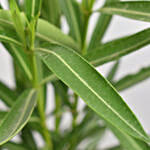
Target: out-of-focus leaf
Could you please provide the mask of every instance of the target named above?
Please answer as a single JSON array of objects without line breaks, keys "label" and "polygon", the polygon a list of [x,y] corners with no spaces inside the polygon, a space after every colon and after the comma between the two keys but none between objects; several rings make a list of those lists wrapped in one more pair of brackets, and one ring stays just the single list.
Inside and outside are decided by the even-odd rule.
[{"label": "out-of-focus leaf", "polygon": [[115,83],[114,84],[115,88],[120,91],[121,91],[135,85],[136,84],[150,77],[150,67],[146,67],[144,68],[143,68],[138,72],[137,73],[128,75],[124,77]]},{"label": "out-of-focus leaf", "polygon": [[[28,148],[20,144],[18,144],[11,142],[7,142],[7,143],[1,146],[1,147],[6,149],[9,150],[28,150]],[[33,150],[35,149],[31,149],[29,150]]]},{"label": "out-of-focus leaf", "polygon": [[101,42],[104,35],[107,30],[108,27],[111,21],[112,17],[111,15],[103,14],[101,14],[98,19],[95,27],[91,37],[88,49],[88,51],[92,51],[93,49],[94,48],[98,46]]},{"label": "out-of-focus leaf", "polygon": [[105,149],[106,150],[124,150],[120,145],[119,146],[115,146],[111,148]]},{"label": "out-of-focus leaf", "polygon": [[42,2],[42,0],[26,0],[24,1],[25,5],[25,8],[27,17],[30,22],[32,18],[36,17],[37,18],[40,14],[40,10]]},{"label": "out-of-focus leaf", "polygon": [[1,123],[0,124],[0,145],[4,144],[17,134],[25,125],[29,119],[36,103],[36,91],[34,90],[27,90],[17,99],[10,111],[5,117]]},{"label": "out-of-focus leaf", "polygon": [[27,77],[27,79],[32,80],[33,76],[32,78],[32,73],[31,69],[30,62],[27,55],[21,48],[16,46],[12,44],[4,44],[4,45],[8,51],[12,56],[14,59],[14,60],[24,73],[25,77]]},{"label": "out-of-focus leaf", "polygon": [[71,103],[69,101],[68,92],[68,88],[63,82],[59,81],[55,81],[53,84],[57,93],[61,98],[62,99],[62,103],[67,105],[71,107]]},{"label": "out-of-focus leaf", "polygon": [[29,127],[27,126],[23,128],[21,135],[22,141],[23,139],[23,144],[25,145],[30,149],[36,150],[37,148],[35,141],[33,137],[33,135]]},{"label": "out-of-focus leaf", "polygon": [[[104,126],[98,125],[94,125],[90,130],[90,127],[87,131],[87,133],[90,133],[88,137],[87,135],[87,139],[90,141],[86,144],[85,150],[92,150],[90,149],[94,150],[98,148],[97,147],[99,143],[100,140],[105,132],[105,128],[106,129]],[[86,136],[86,133],[85,134]]]},{"label": "out-of-focus leaf", "polygon": [[26,44],[26,40],[24,26],[23,22],[21,18],[21,13],[15,1],[16,0],[9,0],[11,14],[12,20],[15,27],[16,31],[18,34],[18,35],[21,39],[24,44],[25,47]]},{"label": "out-of-focus leaf", "polygon": [[18,46],[22,46],[22,44],[20,42],[13,38],[9,36],[4,34],[4,33],[5,32],[0,30],[0,41],[3,42],[10,43],[14,44]]},{"label": "out-of-focus leaf", "polygon": [[83,140],[87,140],[86,139],[94,137],[94,136],[97,132],[101,137],[105,129],[106,128],[98,124],[98,119],[94,116],[97,116],[92,114],[94,113],[91,113],[91,109],[86,115],[83,120],[82,120],[80,124],[79,124],[74,128],[73,129],[71,132],[66,133],[66,134],[63,138],[59,144],[60,145],[56,147],[56,150],[63,149],[61,150],[65,150],[67,146],[70,150],[78,149],[77,148],[82,141],[83,143]]},{"label": "out-of-focus leaf", "polygon": [[[104,36],[108,28],[110,23],[111,23],[112,17],[112,15],[109,15],[101,13],[98,19],[97,18],[97,22],[91,37],[89,45],[88,50],[91,50],[97,46],[101,43]],[[105,3],[108,4],[112,2],[120,1],[118,0],[106,0]]]},{"label": "out-of-focus leaf", "polygon": [[150,146],[146,143],[137,139],[134,138],[123,132],[118,129],[115,128],[111,126],[110,128],[119,140],[120,142],[120,143],[124,149],[129,150],[149,150],[150,148]]},{"label": "out-of-focus leaf", "polygon": [[149,138],[145,133],[139,122],[133,113],[119,95],[109,82],[103,77],[90,65],[82,58],[75,52],[66,48],[56,45],[52,45],[48,48],[50,49],[37,48],[36,50],[38,54],[44,62],[58,77],[60,79],[67,85],[84,100],[91,109],[92,109],[99,115],[104,119],[109,122],[116,127],[125,132],[135,137],[145,141],[149,141]]},{"label": "out-of-focus leaf", "polygon": [[46,19],[46,20],[55,25],[58,27],[60,27],[60,20],[61,14],[60,7],[58,1],[59,0],[44,0],[43,2],[41,16],[42,14],[42,18]]},{"label": "out-of-focus leaf", "polygon": [[38,20],[37,29],[37,34],[36,32],[37,37],[47,42],[61,44],[72,48],[76,50],[78,50],[79,49],[78,44],[76,44],[72,38],[67,35],[66,36],[63,32],[53,25],[49,23],[48,22],[41,19]]},{"label": "out-of-focus leaf", "polygon": [[105,44],[101,45],[93,50],[94,51],[90,52],[86,55],[83,57],[85,58],[92,64],[95,66],[101,65],[107,62],[117,59],[121,57],[137,50],[149,44],[150,43],[150,39],[149,35],[150,33],[150,29],[147,29],[137,33],[130,36],[125,37],[120,39],[114,40]]},{"label": "out-of-focus leaf", "polygon": [[4,84],[5,83],[0,82],[0,100],[1,98],[3,102],[8,106],[12,106],[12,103],[13,105],[15,98],[16,100],[16,93],[15,95],[13,90],[12,90]]},{"label": "out-of-focus leaf", "polygon": [[[46,21],[45,21],[42,19],[38,19],[37,27],[37,31],[36,33],[37,37],[45,41],[46,42],[61,44],[62,45],[73,48],[75,50],[79,50],[79,45],[69,36],[65,34],[58,28],[51,24]],[[12,31],[14,28],[12,22],[11,16],[9,11],[5,10],[0,10],[0,25],[5,28],[7,25]],[[25,21],[25,17],[23,13],[22,16],[22,21]]]},{"label": "out-of-focus leaf", "polygon": [[120,62],[119,64],[119,61],[117,61],[112,67],[108,73],[107,78],[107,80],[113,83],[114,78],[118,70]]},{"label": "out-of-focus leaf", "polygon": [[126,2],[116,2],[108,3],[110,4],[103,6],[105,7],[100,8],[100,12],[109,14],[114,15],[114,14],[119,15],[133,19],[144,21],[145,21],[149,22],[150,20],[150,15],[149,11],[150,7],[148,6],[150,6],[150,2],[148,1],[130,1]]},{"label": "out-of-focus leaf", "polygon": [[73,38],[80,44],[81,44],[81,36],[80,27],[79,23],[81,23],[77,20],[79,20],[78,17],[79,16],[75,14],[79,13],[75,11],[77,10],[75,9],[77,4],[74,0],[59,0],[60,5],[61,7],[61,11],[62,9],[63,13],[65,16],[69,25],[70,33]]}]

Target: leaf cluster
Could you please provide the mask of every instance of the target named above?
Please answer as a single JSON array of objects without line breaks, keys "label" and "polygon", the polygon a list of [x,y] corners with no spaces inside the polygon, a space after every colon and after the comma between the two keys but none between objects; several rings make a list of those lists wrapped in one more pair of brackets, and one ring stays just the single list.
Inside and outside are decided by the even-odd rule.
[{"label": "leaf cluster", "polygon": [[[78,150],[82,144],[85,150],[96,150],[101,139],[107,129],[111,130],[119,141],[119,144],[106,150],[149,150],[150,139],[135,115],[119,94],[119,92],[133,86],[146,79],[150,76],[150,67],[142,68],[139,72],[125,76],[121,79],[116,81],[114,79],[119,67],[120,59],[124,56],[139,50],[150,43],[150,27],[137,33],[116,39],[103,44],[103,39],[114,15],[118,15],[136,20],[150,22],[150,2],[145,0],[141,1],[127,1],[123,2],[118,0],[106,0],[104,5],[97,10],[92,9],[95,3],[96,5],[96,0],[83,0],[79,2],[75,0],[24,0],[21,2],[18,0],[8,0],[9,10],[5,10],[1,5],[0,12],[0,41],[12,57],[15,81],[16,86],[13,90],[0,80],[0,99],[7,107],[7,111],[0,110],[0,149],[15,150]],[[55,106],[52,112],[46,115],[46,108],[50,108],[48,101],[47,94],[50,92],[47,87],[50,82],[53,87],[54,99]],[[111,61],[116,61],[109,72],[107,77],[103,77],[95,68]],[[89,31],[90,17],[97,12],[99,16],[89,41],[86,39]],[[39,148],[33,132],[38,132],[44,141],[43,147]],[[67,122],[68,126],[67,128],[62,127],[65,113],[71,114],[71,123]],[[62,30],[62,18],[65,18],[70,31],[66,35]],[[80,112],[78,108],[80,104],[79,97],[85,102],[85,106]],[[53,122],[46,122],[50,117],[54,117],[54,129],[49,129]],[[15,142],[11,139],[18,134],[21,140],[19,142]],[[82,119],[79,119],[82,114]]]}]

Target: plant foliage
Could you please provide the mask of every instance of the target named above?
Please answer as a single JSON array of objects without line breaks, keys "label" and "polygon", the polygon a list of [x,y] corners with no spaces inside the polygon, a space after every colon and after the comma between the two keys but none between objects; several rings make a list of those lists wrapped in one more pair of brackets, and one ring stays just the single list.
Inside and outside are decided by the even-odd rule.
[{"label": "plant foliage", "polygon": [[[12,57],[16,86],[14,89],[10,88],[0,80],[0,100],[9,108],[5,111],[0,110],[0,149],[15,150],[77,150],[82,143],[86,140],[85,150],[95,150],[108,127],[114,134],[121,144],[114,147],[108,148],[108,150],[149,150],[150,139],[132,110],[128,106],[119,94],[119,91],[126,89],[144,80],[150,76],[150,67],[143,68],[138,72],[134,74],[128,75],[117,81],[113,80],[117,73],[119,66],[122,57],[140,49],[150,43],[150,28],[146,29],[137,33],[116,39],[109,42],[103,43],[102,40],[114,15],[118,15],[141,21],[150,22],[150,1],[127,1],[123,2],[118,0],[106,0],[105,4],[97,10],[92,9],[97,0],[83,0],[79,2],[75,0],[24,0],[21,2],[18,0],[8,0],[9,10],[5,10],[1,5],[0,12],[0,41]],[[55,106],[53,111],[47,115],[45,110],[51,107],[46,105],[48,100],[47,95],[48,91],[47,86],[50,82],[53,85]],[[106,78],[96,71],[95,67],[100,66],[111,61],[116,61]],[[99,13],[100,15],[89,41],[87,40],[88,28],[92,14]],[[72,118],[71,123],[67,122],[69,128],[65,129],[61,126],[63,117],[66,112],[70,113]],[[44,146],[40,149],[34,136],[34,132],[38,132],[44,141]],[[66,34],[62,31],[62,17],[65,18],[70,31]],[[51,117],[55,117],[54,129],[48,129],[47,120]],[[79,99],[80,97],[86,104],[81,113],[78,111]],[[15,142],[11,139],[17,135],[21,138],[20,142]],[[83,118],[79,120],[79,116],[83,114]],[[53,122],[48,122],[51,127]]]}]

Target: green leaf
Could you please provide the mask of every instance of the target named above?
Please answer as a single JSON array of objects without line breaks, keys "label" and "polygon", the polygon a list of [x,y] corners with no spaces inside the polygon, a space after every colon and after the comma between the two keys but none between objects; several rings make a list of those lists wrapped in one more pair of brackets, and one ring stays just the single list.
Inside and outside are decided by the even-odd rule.
[{"label": "green leaf", "polygon": [[40,14],[40,10],[42,2],[42,0],[26,0],[24,1],[25,5],[25,8],[27,17],[30,22],[32,18],[36,17],[37,18]]},{"label": "green leaf", "polygon": [[82,7],[84,10],[85,11],[91,11],[91,10],[93,6],[93,2],[94,4],[95,0],[82,0],[82,4],[81,2]]},{"label": "green leaf", "polygon": [[13,27],[13,23],[11,18],[10,15],[10,11],[6,10],[0,10],[0,23],[1,27],[3,27],[8,30],[11,29],[15,28]]},{"label": "green leaf", "polygon": [[106,32],[109,25],[111,21],[112,17],[111,15],[101,14],[98,19],[95,27],[91,37],[88,49],[88,51],[90,51],[101,43],[102,39],[104,36],[105,32]]},{"label": "green leaf", "polygon": [[41,19],[38,20],[37,29],[37,34],[36,32],[37,37],[47,42],[61,44],[72,48],[76,50],[78,50],[79,49],[78,44],[74,42],[74,40],[67,35],[64,34],[60,29],[49,23],[48,22]]},{"label": "green leaf", "polygon": [[33,134],[31,130],[28,126],[27,124],[27,126],[23,128],[21,135],[22,141],[23,139],[23,144],[27,146],[27,147],[31,149],[36,150],[37,148],[35,141],[33,137]]},{"label": "green leaf", "polygon": [[4,120],[0,123],[0,145],[4,144],[5,143],[15,136],[25,125],[29,119],[36,103],[36,94],[35,90],[26,90],[16,101],[9,113],[5,116]]},{"label": "green leaf", "polygon": [[115,146],[111,148],[105,149],[108,150],[124,150],[120,145],[119,146]]},{"label": "green leaf", "polygon": [[25,35],[24,24],[21,18],[21,13],[15,1],[16,0],[9,0],[10,4],[9,2],[10,6],[10,9],[12,18],[16,31],[20,37],[22,41],[24,43],[24,47],[26,44],[26,40]]},{"label": "green leaf", "polygon": [[[150,43],[150,39],[149,35],[150,33],[150,29],[145,29],[147,30],[144,30],[135,34],[119,39],[111,41],[99,46],[92,51],[83,56],[86,60],[92,64],[92,65],[97,66],[104,64],[111,61],[116,60],[122,57],[143,47],[144,46],[148,45]],[[49,81],[57,80],[56,76],[53,74],[49,74],[51,75],[47,75],[42,81],[41,84],[45,83]]]},{"label": "green leaf", "polygon": [[14,59],[14,60],[24,73],[25,77],[31,81],[33,77],[32,75],[31,68],[27,54],[19,47],[16,46],[12,44],[7,45],[9,44],[4,44],[4,45],[9,52],[12,56]]},{"label": "green leaf", "polygon": [[[11,142],[9,142],[7,143],[3,145],[2,144],[2,148],[4,148],[8,150],[27,150],[29,149],[24,146],[20,144],[18,144]],[[30,150],[32,150],[31,148]]]},{"label": "green leaf", "polygon": [[71,104],[69,100],[68,93],[68,88],[63,82],[59,81],[55,81],[53,84],[54,87],[57,94],[58,96],[59,94],[59,96],[62,101],[61,107],[63,103],[64,106],[64,103],[66,107],[66,105],[69,106],[71,109]]},{"label": "green leaf", "polygon": [[146,141],[150,141],[148,136],[145,133],[143,129],[133,113],[119,95],[109,82],[102,76],[90,65],[82,58],[76,53],[73,51],[63,47],[56,45],[51,45],[48,49],[38,48],[36,49],[38,54],[40,55],[44,62],[57,76],[60,79],[67,85],[84,100],[91,109],[92,109],[99,115],[104,119],[109,122],[116,127],[133,136]]},{"label": "green leaf", "polygon": [[150,7],[148,6],[150,6],[150,2],[148,1],[134,1],[130,2],[116,2],[108,3],[110,4],[103,6],[105,7],[100,8],[100,12],[109,14],[114,15],[114,14],[119,15],[133,19],[144,21],[145,21],[149,22],[150,20],[150,15],[149,11]]},{"label": "green leaf", "polygon": [[135,85],[136,84],[150,77],[150,67],[146,67],[144,68],[143,68],[138,72],[137,73],[128,75],[124,77],[115,83],[114,84],[115,88],[120,91],[121,91]]},{"label": "green leaf", "polygon": [[42,18],[46,19],[46,20],[55,25],[58,27],[60,27],[60,20],[61,14],[60,7],[58,1],[59,0],[44,0],[43,3],[41,13]]},{"label": "green leaf", "polygon": [[[58,28],[51,24],[46,21],[45,21],[42,19],[38,19],[37,27],[37,31],[36,34],[38,38],[44,40],[46,42],[55,43],[63,45],[74,49],[75,50],[79,50],[79,45],[69,36],[65,34]],[[0,25],[6,29],[8,29],[5,27],[9,27],[12,31],[14,28],[12,22],[11,15],[10,17],[10,12],[6,10],[0,10]],[[22,12],[22,16],[21,16],[23,21],[25,21],[25,17],[23,13]]]},{"label": "green leaf", "polygon": [[107,78],[107,80],[111,82],[112,84],[114,79],[114,78],[117,73],[120,63],[118,60],[112,67],[108,73]]},{"label": "green leaf", "polygon": [[101,139],[103,134],[104,134],[105,128],[103,127],[99,127],[98,125],[98,127],[95,134],[91,137],[89,138],[91,138],[89,142],[87,144],[85,150],[96,150],[99,143]]},{"label": "green leaf", "polygon": [[[34,114],[33,113],[29,120],[29,125],[35,123],[37,123],[37,125],[40,121],[40,119]],[[9,112],[7,111],[0,111],[0,121],[2,121]]]},{"label": "green leaf", "polygon": [[2,111],[0,113],[0,123],[2,121],[7,113],[8,112]]},{"label": "green leaf", "polygon": [[[89,45],[88,50],[91,50],[101,43],[104,36],[108,28],[110,23],[111,23],[112,17],[112,15],[103,14],[102,12],[97,20],[96,25],[92,34]],[[112,2],[120,1],[118,0],[106,0],[105,3],[108,4]]]},{"label": "green leaf", "polygon": [[0,82],[0,100],[1,98],[3,102],[8,106],[12,106],[12,103],[13,105],[15,98],[16,100],[16,95],[15,95],[13,90],[12,90],[4,84],[5,83]]},{"label": "green leaf", "polygon": [[77,10],[75,8],[76,2],[75,4],[74,0],[59,0],[61,8],[61,9],[63,12],[66,18],[69,25],[70,33],[73,38],[80,44],[81,44],[81,37],[78,19],[76,13],[79,13],[75,11]]},{"label": "green leaf", "polygon": [[122,147],[123,147],[127,150],[148,150],[150,149],[149,145],[144,142],[134,138],[123,132],[118,129],[115,128],[111,126],[110,128],[119,140]]},{"label": "green leaf", "polygon": [[86,59],[92,64],[95,66],[101,65],[107,62],[118,59],[119,58],[143,47],[149,44],[150,42],[150,36],[149,38],[150,33],[150,29],[147,29],[137,33],[130,36],[125,37],[120,39],[114,40],[112,41],[99,46],[100,47],[95,48],[92,52],[90,52],[86,55],[83,57]]},{"label": "green leaf", "polygon": [[4,32],[6,31],[0,30],[0,41],[3,42],[10,43],[14,44],[18,46],[22,46],[22,44],[18,41],[12,37],[8,35],[5,35]]}]

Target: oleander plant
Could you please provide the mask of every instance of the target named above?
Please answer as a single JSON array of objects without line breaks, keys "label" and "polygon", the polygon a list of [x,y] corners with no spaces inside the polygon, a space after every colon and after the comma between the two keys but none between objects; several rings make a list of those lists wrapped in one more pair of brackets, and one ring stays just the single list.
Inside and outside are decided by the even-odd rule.
[{"label": "oleander plant", "polygon": [[[0,110],[0,150],[96,150],[100,150],[98,146],[103,136],[108,129],[115,135],[119,142],[116,146],[106,148],[105,150],[150,150],[150,137],[145,131],[135,115],[118,93],[142,81],[150,76],[150,67],[143,68],[136,73],[127,75],[116,81],[114,78],[117,72],[120,60],[124,56],[136,51],[150,43],[150,27],[144,30],[134,34],[123,37],[104,43],[103,38],[114,15],[118,15],[136,20],[150,22],[150,1],[142,0],[132,1],[106,0],[104,4],[97,9],[92,9],[97,0],[81,0],[83,1],[71,0],[8,0],[9,9],[5,9],[1,3],[0,8],[0,40],[6,51],[11,55],[15,82],[15,88],[10,88],[2,81],[0,81],[0,100],[8,107],[6,111]],[[95,68],[114,60],[114,64],[110,69],[107,77],[103,77]],[[96,24],[89,41],[87,37],[89,30],[90,18],[95,13],[99,14]],[[61,125],[64,119],[65,113],[69,113],[71,117],[65,122],[66,128]],[[69,32],[65,33],[63,30],[64,23],[61,18],[66,20]],[[40,148],[35,133],[39,135],[44,144]],[[55,107],[50,113],[46,113],[46,109],[50,109],[53,98]],[[85,106],[79,111],[80,100],[85,101]],[[48,89],[48,83],[52,85],[53,89]],[[20,140],[13,140],[17,136]],[[50,93],[51,97],[46,96]],[[52,122],[50,118],[54,118]]]}]

